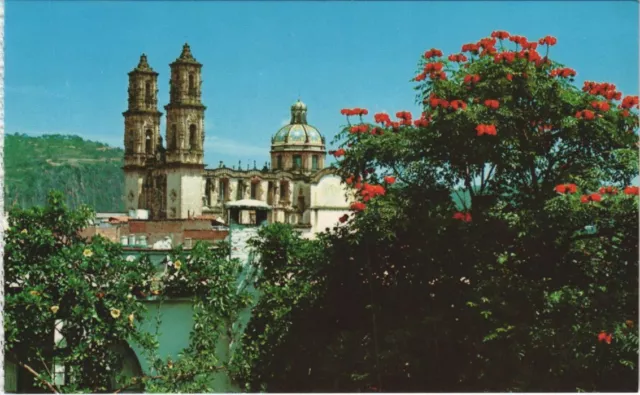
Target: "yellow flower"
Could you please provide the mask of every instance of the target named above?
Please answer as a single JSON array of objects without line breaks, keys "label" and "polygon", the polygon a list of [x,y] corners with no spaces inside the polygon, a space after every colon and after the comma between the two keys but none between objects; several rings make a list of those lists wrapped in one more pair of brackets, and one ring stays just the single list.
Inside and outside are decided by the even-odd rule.
[{"label": "yellow flower", "polygon": [[88,258],[89,256],[90,258],[93,254],[93,253],[90,249],[86,249],[83,251],[83,255]]},{"label": "yellow flower", "polygon": [[128,318],[130,325],[133,326],[134,320],[134,315],[133,313],[129,315]]},{"label": "yellow flower", "polygon": [[58,312],[59,308],[59,306],[53,306],[50,309],[54,315],[55,314]]},{"label": "yellow flower", "polygon": [[121,314],[120,310],[113,308],[110,311],[111,316],[115,319],[117,319],[120,315]]},{"label": "yellow flower", "polygon": [[181,268],[182,264],[179,259],[174,262],[174,267],[175,267],[177,271],[178,270]]},{"label": "yellow flower", "polygon": [[21,234],[27,234],[28,233],[26,229],[23,229],[21,232]]},{"label": "yellow flower", "polygon": [[37,291],[33,290],[29,292],[31,293],[30,294],[33,296],[38,296],[40,293]]}]

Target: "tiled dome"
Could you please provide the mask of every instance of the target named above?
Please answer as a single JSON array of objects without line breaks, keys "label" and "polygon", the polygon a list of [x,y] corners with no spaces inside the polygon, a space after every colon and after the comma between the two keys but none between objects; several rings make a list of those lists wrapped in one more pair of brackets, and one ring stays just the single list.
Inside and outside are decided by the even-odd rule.
[{"label": "tiled dome", "polygon": [[286,125],[277,131],[272,140],[272,149],[283,148],[290,146],[294,146],[298,149],[304,150],[306,146],[315,150],[319,148],[324,150],[324,139],[318,130],[314,127],[308,124],[306,120],[307,106],[299,100],[291,106],[291,119],[290,124]]}]

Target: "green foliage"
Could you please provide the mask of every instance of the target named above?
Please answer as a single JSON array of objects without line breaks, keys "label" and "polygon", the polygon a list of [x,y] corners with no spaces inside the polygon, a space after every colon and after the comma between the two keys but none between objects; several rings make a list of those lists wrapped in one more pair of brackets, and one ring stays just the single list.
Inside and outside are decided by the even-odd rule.
[{"label": "green foliage", "polygon": [[[361,108],[342,112],[361,116],[358,123],[348,125],[337,138],[342,145],[338,167],[346,183],[355,187],[362,206],[341,226],[311,242],[298,238],[290,228],[275,225],[261,232],[257,247],[263,272],[258,284],[264,295],[255,309],[236,361],[241,368],[238,377],[251,391],[298,392],[351,392],[364,390],[401,392],[500,391],[637,391],[638,241],[638,193],[621,191],[637,174],[637,115],[612,102],[617,93],[611,86],[576,88],[571,78],[553,75],[561,66],[531,50],[513,52],[514,61],[499,60],[508,45],[483,38],[468,62],[456,63],[429,52],[419,65],[441,63],[447,78],[422,76],[417,88],[425,113],[417,124],[400,112],[396,123],[376,113],[377,126],[365,122]],[[602,192],[594,202],[587,198],[602,186],[617,186],[618,194]],[[577,193],[557,192],[556,185],[576,183]],[[496,126],[496,135],[480,133],[479,124]],[[295,286],[283,275],[295,267]],[[610,109],[597,109],[593,102],[606,102]],[[497,109],[485,104],[485,100],[498,100]],[[382,179],[385,175],[395,176],[398,182]],[[588,109],[592,116],[577,116]]]},{"label": "green foliage", "polygon": [[[154,270],[147,259],[132,262],[124,260],[119,246],[98,237],[90,241],[81,239],[77,233],[91,217],[91,211],[84,207],[70,212],[64,204],[62,194],[53,192],[49,197],[47,206],[24,210],[16,208],[10,212],[5,251],[5,351],[10,358],[36,371],[43,380],[34,379],[34,383],[44,388],[50,380],[52,365],[73,366],[66,373],[69,384],[57,389],[69,392],[101,392],[109,388],[113,375],[120,363],[115,347],[132,340],[150,350],[153,345],[152,339],[135,328],[134,320],[142,316],[145,307],[138,299],[130,297],[130,289],[141,286]],[[54,328],[59,320],[64,321],[60,333],[65,340],[54,346]]]},{"label": "green foliage", "polygon": [[22,134],[7,134],[5,138],[5,199],[8,207],[15,205],[25,208],[45,204],[48,192],[55,189],[64,192],[67,204],[74,208],[85,204],[92,207],[99,212],[121,212],[124,208],[122,199],[124,187],[121,168],[124,153],[122,149],[110,147],[102,143],[84,140],[77,136],[49,135],[32,137]]}]

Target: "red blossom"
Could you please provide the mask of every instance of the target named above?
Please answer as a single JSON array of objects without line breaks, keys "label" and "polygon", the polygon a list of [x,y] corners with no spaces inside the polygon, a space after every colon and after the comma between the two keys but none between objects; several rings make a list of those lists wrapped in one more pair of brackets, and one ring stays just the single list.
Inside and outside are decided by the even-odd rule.
[{"label": "red blossom", "polygon": [[626,186],[624,190],[624,194],[629,195],[640,195],[640,187],[636,186]]},{"label": "red blossom", "polygon": [[461,54],[455,54],[449,55],[448,60],[454,62],[465,62],[468,60],[466,56],[464,54],[460,53]]},{"label": "red blossom", "polygon": [[620,100],[622,95],[621,92],[616,91],[616,87],[614,84],[606,83],[598,83],[590,81],[585,81],[582,90],[589,93],[593,95],[599,95],[604,97],[608,100]]},{"label": "red blossom", "polygon": [[595,114],[593,111],[589,110],[584,110],[582,111],[578,111],[575,116],[578,119],[592,120],[595,118]]},{"label": "red blossom", "polygon": [[600,342],[604,342],[607,344],[611,344],[612,338],[612,334],[609,334],[602,330],[598,336],[598,341]]},{"label": "red blossom", "polygon": [[437,72],[441,71],[443,68],[443,64],[439,62],[434,62],[430,63],[427,63],[425,66],[424,70],[426,73]]},{"label": "red blossom", "polygon": [[554,69],[550,71],[550,76],[555,77],[559,76],[565,78],[571,77],[575,77],[577,74],[575,70],[570,68],[557,68],[559,69]]},{"label": "red blossom", "polygon": [[545,45],[552,46],[556,44],[557,43],[557,39],[555,37],[551,36],[547,36],[541,39],[537,42],[541,45]]},{"label": "red blossom", "polygon": [[508,32],[504,31],[494,31],[491,33],[491,37],[496,38],[501,40],[506,39],[510,37],[510,35]]},{"label": "red blossom", "polygon": [[341,110],[341,114],[343,115],[350,116],[359,116],[368,115],[368,110],[359,108],[347,109],[346,108]]},{"label": "red blossom", "polygon": [[363,124],[359,124],[361,125],[356,125],[351,127],[350,130],[350,134],[366,133],[369,131],[369,125]]},{"label": "red blossom", "polygon": [[384,178],[384,182],[390,185],[396,182],[396,177],[392,176],[385,176]]},{"label": "red blossom", "polygon": [[372,128],[370,133],[373,135],[382,135],[383,133],[383,129],[378,127],[373,127],[375,128]]},{"label": "red blossom", "polygon": [[494,135],[494,137],[497,133],[497,131],[495,125],[491,125],[481,124],[476,127],[477,135],[477,136],[481,136],[486,134],[489,135]]},{"label": "red blossom", "polygon": [[498,109],[499,107],[499,101],[497,100],[485,100],[484,105],[489,108],[492,109]]},{"label": "red blossom", "polygon": [[620,107],[624,109],[638,108],[639,106],[639,97],[637,96],[626,96],[622,101]]},{"label": "red blossom", "polygon": [[414,125],[417,127],[427,127],[429,124],[429,119],[427,119],[423,117],[421,117],[421,118],[414,121]]},{"label": "red blossom", "polygon": [[391,122],[389,115],[385,113],[377,113],[374,115],[374,119],[376,123],[378,123],[387,124]]},{"label": "red blossom", "polygon": [[337,150],[332,154],[337,158],[340,157],[344,155],[345,155],[345,150],[341,148]]},{"label": "red blossom", "polygon": [[339,220],[341,223],[345,223],[349,218],[348,214],[346,214],[342,216],[339,219]]},{"label": "red blossom", "polygon": [[523,46],[527,44],[528,42],[526,38],[522,36],[514,35],[516,36],[512,35],[509,38],[509,40],[516,43],[517,44],[523,45]]},{"label": "red blossom", "polygon": [[456,110],[461,109],[463,110],[467,108],[467,103],[461,100],[452,100],[450,104],[453,109]]},{"label": "red blossom", "polygon": [[470,43],[468,44],[464,44],[461,51],[464,52],[469,52],[475,54],[479,51],[480,46],[478,44]]},{"label": "red blossom", "polygon": [[426,79],[427,74],[424,72],[423,72],[414,77],[415,82],[416,81],[422,81]]},{"label": "red blossom", "polygon": [[480,75],[476,74],[474,75],[466,75],[464,78],[464,83],[469,84],[477,84],[481,79]]},{"label": "red blossom", "polygon": [[355,202],[351,204],[350,207],[351,210],[359,212],[365,210],[366,206],[364,203],[360,202]]},{"label": "red blossom", "polygon": [[575,184],[560,184],[555,187],[555,191],[559,193],[565,194],[567,193],[572,194],[577,192],[577,185]]},{"label": "red blossom", "polygon": [[605,186],[607,187],[602,187],[599,189],[599,193],[605,195],[603,194],[615,195],[618,193],[618,189],[616,187],[610,186]]},{"label": "red blossom", "polygon": [[401,111],[396,113],[396,117],[401,120],[401,123],[406,126],[410,126],[412,123],[412,116],[410,112],[405,111]]},{"label": "red blossom", "polygon": [[599,101],[601,102],[595,101],[591,103],[592,107],[596,109],[597,110],[602,111],[604,112],[609,111],[610,107],[609,103],[605,101]]},{"label": "red blossom", "polygon": [[601,195],[596,193],[594,193],[590,195],[582,195],[581,198],[581,202],[583,203],[596,202],[600,202],[601,200]]},{"label": "red blossom", "polygon": [[375,197],[381,195],[385,195],[386,191],[382,185],[374,185],[366,183],[361,187],[360,194],[362,196],[364,201],[366,202]]},{"label": "red blossom", "polygon": [[458,220],[460,220],[464,222],[471,222],[472,218],[470,213],[457,212],[455,213],[454,213],[452,218]]},{"label": "red blossom", "polygon": [[514,61],[516,57],[516,53],[514,52],[504,52],[497,54],[494,58],[494,63],[498,64],[504,60],[506,63],[510,64]]},{"label": "red blossom", "polygon": [[508,73],[506,77],[507,80],[512,81],[513,79],[513,75],[510,73]]},{"label": "red blossom", "polygon": [[424,56],[426,59],[430,59],[435,57],[439,57],[443,55],[443,53],[438,49],[432,49],[430,50],[425,52]]}]

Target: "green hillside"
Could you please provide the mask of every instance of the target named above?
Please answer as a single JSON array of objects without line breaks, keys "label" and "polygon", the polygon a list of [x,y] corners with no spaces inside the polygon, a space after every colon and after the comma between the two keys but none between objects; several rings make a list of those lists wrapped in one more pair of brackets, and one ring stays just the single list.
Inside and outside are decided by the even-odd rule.
[{"label": "green hillside", "polygon": [[62,191],[67,197],[68,204],[75,207],[82,203],[92,207],[98,212],[120,212],[124,210],[123,199],[124,179],[122,171],[123,149],[114,148],[102,143],[85,140],[77,136],[57,135],[48,135],[32,137],[23,134],[5,135],[5,205],[7,209],[15,204],[24,207],[44,204],[48,191],[54,189]]}]

